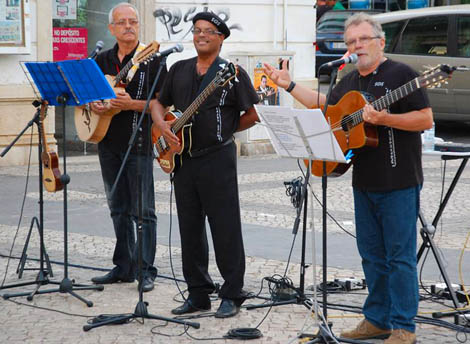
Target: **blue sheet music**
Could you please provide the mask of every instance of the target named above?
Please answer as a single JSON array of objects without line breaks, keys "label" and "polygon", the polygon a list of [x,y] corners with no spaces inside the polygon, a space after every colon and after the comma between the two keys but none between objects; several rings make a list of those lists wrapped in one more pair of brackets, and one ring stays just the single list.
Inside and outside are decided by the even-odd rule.
[{"label": "blue sheet music", "polygon": [[57,97],[63,95],[67,97],[66,105],[81,105],[98,100],[116,98],[115,93],[94,60],[90,59],[84,59],[82,60],[74,60],[55,62],[27,62],[25,65],[32,77],[43,99],[48,101],[49,105],[63,105],[58,102]]}]

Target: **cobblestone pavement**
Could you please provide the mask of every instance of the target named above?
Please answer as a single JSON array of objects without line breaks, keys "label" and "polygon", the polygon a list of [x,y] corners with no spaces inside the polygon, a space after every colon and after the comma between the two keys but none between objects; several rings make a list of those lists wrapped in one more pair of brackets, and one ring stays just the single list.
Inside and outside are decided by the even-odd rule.
[{"label": "cobblestone pavement", "polygon": [[[243,309],[236,317],[222,320],[209,316],[191,320],[200,322],[200,329],[186,328],[181,325],[155,320],[135,321],[129,324],[104,327],[85,332],[82,327],[93,317],[100,314],[116,314],[132,312],[138,301],[137,282],[106,286],[104,291],[76,291],[80,295],[93,302],[94,306],[90,308],[73,296],[62,293],[36,295],[31,302],[23,297],[1,300],[0,327],[0,343],[190,343],[201,337],[216,342],[231,342],[227,339],[215,340],[234,328],[258,326],[264,337],[252,341],[258,343],[281,343],[298,342],[295,337],[300,333],[313,333],[318,327],[308,309],[301,305],[288,305],[250,310]],[[109,268],[114,245],[111,228],[106,234],[101,227],[107,227],[107,208],[96,156],[70,157],[67,169],[73,180],[68,189],[69,219],[68,247],[71,266],[67,269],[69,277],[80,283],[88,283],[91,276],[103,273],[95,270]],[[261,157],[240,158],[239,167],[240,195],[244,228],[262,228],[290,232],[296,213],[285,193],[284,182],[300,175],[295,163],[267,156]],[[35,280],[37,271],[25,271],[21,281],[15,272],[18,259],[7,259],[14,240],[16,245],[10,255],[20,257],[32,216],[37,215],[37,170],[32,166],[23,220],[18,232],[17,227],[24,187],[26,167],[0,168],[0,178],[3,189],[0,200],[0,276],[6,285]],[[153,291],[143,295],[150,313],[171,318],[170,310],[181,301],[175,281],[166,277],[182,278],[180,248],[172,245],[171,251],[159,235],[157,262],[160,276]],[[457,190],[450,199],[435,238],[440,249],[461,251],[468,234],[470,211],[468,193],[470,172],[465,171],[460,179]],[[287,259],[272,259],[255,255],[247,256],[245,290],[268,296],[267,282],[261,283],[263,277],[287,273],[296,285],[301,267],[298,263],[287,264]],[[329,180],[328,197],[328,210],[343,227],[354,233],[354,220],[349,171],[345,177]],[[62,207],[62,193],[45,193],[45,229],[44,240],[52,262],[63,261],[63,236],[59,230],[63,222],[52,209]],[[427,218],[436,213],[441,193],[444,165],[436,157],[424,160],[425,183],[422,193],[422,209]],[[427,324],[418,324],[417,333],[420,343],[455,343],[466,339],[464,334],[448,329]],[[160,218],[170,213],[170,184],[166,175],[155,168],[157,211]],[[335,335],[354,325],[360,318],[354,313],[328,309],[328,317]],[[367,290],[358,290],[353,292],[328,294],[328,302],[339,305],[361,306]],[[363,278],[360,263],[348,270],[337,265],[328,267],[328,280],[350,277]],[[424,315],[449,308],[428,300],[420,302],[420,312]],[[314,270],[311,265],[306,271],[306,286],[310,286],[323,275],[320,266]],[[39,256],[38,234],[33,232],[28,250],[28,256],[35,259]],[[461,161],[447,161],[445,182],[447,186]],[[96,223],[96,232],[82,232],[76,227],[80,219]],[[315,203],[313,220],[314,230],[321,231],[321,208]],[[63,266],[54,263],[52,280],[61,282],[64,274]],[[348,236],[329,218],[328,229],[331,235]],[[312,179],[312,190],[317,196],[321,196],[321,185],[319,179]],[[34,286],[0,290],[0,294],[32,290]],[[215,281],[222,281],[211,256],[211,274]],[[468,265],[463,264],[461,275],[467,285],[470,277]],[[26,267],[34,268],[38,266],[37,261],[29,260]],[[263,299],[251,299],[245,304],[260,304]],[[44,285],[39,290],[53,289],[56,285]],[[218,300],[212,302],[213,311],[218,307]],[[178,288],[185,289],[185,284],[181,281]],[[173,198],[172,213],[176,211]],[[436,281],[423,281],[428,285]],[[377,339],[370,343],[382,343]]]}]

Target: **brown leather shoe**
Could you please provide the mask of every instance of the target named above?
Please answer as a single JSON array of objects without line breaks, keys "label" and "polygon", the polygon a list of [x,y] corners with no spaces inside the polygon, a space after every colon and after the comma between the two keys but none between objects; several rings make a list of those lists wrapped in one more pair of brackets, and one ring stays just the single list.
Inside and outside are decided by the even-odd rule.
[{"label": "brown leather shoe", "polygon": [[384,339],[389,337],[392,332],[390,329],[382,329],[375,326],[367,320],[363,319],[357,326],[355,329],[348,331],[343,331],[340,335],[340,337],[344,338],[361,340],[372,339]]},{"label": "brown leather shoe", "polygon": [[384,344],[413,344],[417,343],[416,338],[416,334],[403,329],[393,329],[391,335],[388,339],[384,341]]}]

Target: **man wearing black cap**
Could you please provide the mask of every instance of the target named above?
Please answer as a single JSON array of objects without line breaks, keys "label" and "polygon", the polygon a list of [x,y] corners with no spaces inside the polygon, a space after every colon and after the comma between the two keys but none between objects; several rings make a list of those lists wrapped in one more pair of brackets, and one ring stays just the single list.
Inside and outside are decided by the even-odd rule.
[{"label": "man wearing black cap", "polygon": [[[210,226],[218,268],[224,280],[219,292],[222,301],[215,315],[218,319],[235,316],[244,300],[242,291],[245,269],[245,257],[242,237],[236,163],[236,146],[233,140],[234,132],[244,130],[254,125],[258,118],[253,105],[258,102],[258,97],[247,74],[242,68],[238,67],[237,77],[214,91],[198,109],[193,119],[191,130],[191,147],[182,154],[182,164],[174,174],[175,191],[182,248],[183,273],[188,286],[189,295],[184,304],[172,310],[173,314],[181,315],[211,308],[209,295],[215,290],[215,286],[208,272],[208,245],[205,227],[206,215]],[[170,130],[170,123],[163,120],[166,108],[172,105],[178,110],[185,111],[204,87],[200,86],[213,80],[216,72],[228,62],[218,57],[223,43],[230,34],[229,27],[214,13],[203,12],[195,15],[193,19],[193,42],[197,52],[197,57],[177,62],[171,67],[157,101],[152,105],[151,112],[155,124],[170,145],[180,145],[179,138]]]}]

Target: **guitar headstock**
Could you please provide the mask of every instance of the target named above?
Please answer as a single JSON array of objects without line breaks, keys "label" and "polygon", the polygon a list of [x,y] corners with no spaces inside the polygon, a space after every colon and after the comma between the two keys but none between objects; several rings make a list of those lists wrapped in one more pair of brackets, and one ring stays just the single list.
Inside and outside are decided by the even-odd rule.
[{"label": "guitar headstock", "polygon": [[445,83],[446,79],[450,78],[453,72],[457,68],[444,64],[439,65],[424,72],[419,78],[418,76],[418,81],[421,87],[431,88],[434,87],[440,87],[442,83]]},{"label": "guitar headstock", "polygon": [[156,52],[158,52],[160,45],[157,41],[154,41],[150,43],[141,51],[140,51],[134,59],[134,64],[141,63],[146,61],[152,58]]},{"label": "guitar headstock", "polygon": [[235,65],[231,62],[229,62],[225,67],[217,72],[216,76],[215,81],[218,86],[224,86],[231,80],[235,77],[237,73],[237,69]]},{"label": "guitar headstock", "polygon": [[49,103],[45,100],[43,100],[41,101],[40,110],[40,118],[41,122],[43,122],[47,114],[48,104]]}]

